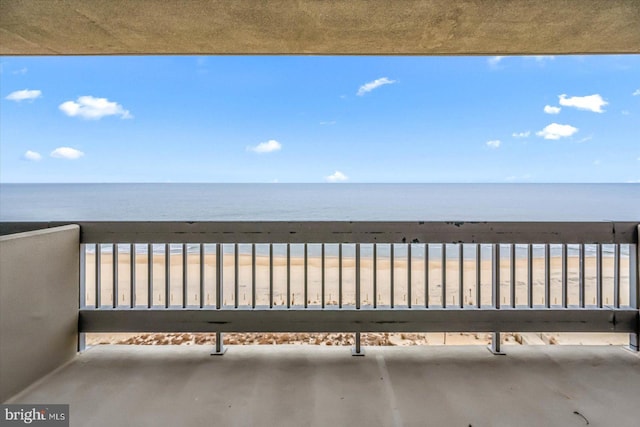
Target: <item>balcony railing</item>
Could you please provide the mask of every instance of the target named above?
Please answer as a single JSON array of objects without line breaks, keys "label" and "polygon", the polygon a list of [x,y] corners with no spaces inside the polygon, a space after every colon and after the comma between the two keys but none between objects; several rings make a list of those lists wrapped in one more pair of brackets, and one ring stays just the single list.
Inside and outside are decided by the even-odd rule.
[{"label": "balcony railing", "polygon": [[[638,224],[613,222],[580,223],[392,222],[81,222],[79,332],[217,332],[218,353],[223,352],[221,334],[227,332],[356,332],[356,354],[361,354],[358,334],[365,332],[493,332],[493,351],[500,352],[499,332],[629,332],[631,349],[638,350],[639,329]],[[15,228],[36,227],[32,224],[12,224]]]}]

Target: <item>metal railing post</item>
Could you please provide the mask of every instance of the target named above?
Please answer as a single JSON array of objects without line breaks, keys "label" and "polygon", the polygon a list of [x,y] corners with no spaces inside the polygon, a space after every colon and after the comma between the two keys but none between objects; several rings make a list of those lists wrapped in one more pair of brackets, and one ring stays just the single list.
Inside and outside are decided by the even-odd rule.
[{"label": "metal railing post", "polygon": [[395,285],[394,280],[395,266],[394,268],[395,261],[395,257],[394,250],[395,246],[392,242],[390,245],[390,255],[389,259],[390,269],[390,307],[394,309],[395,301]]},{"label": "metal railing post", "polygon": [[458,248],[459,250],[458,258],[459,266],[459,275],[458,279],[459,291],[458,289],[459,307],[464,309],[464,244],[460,243]]},{"label": "metal railing post", "polygon": [[510,292],[511,308],[516,308],[516,244],[511,244],[510,247]]},{"label": "metal railing post", "polygon": [[442,253],[441,254],[441,279],[442,283],[441,288],[441,302],[442,308],[447,308],[447,303],[446,299],[447,297],[447,277],[446,273],[447,261],[447,246],[445,242],[441,246]]},{"label": "metal railing post", "polygon": [[529,244],[527,247],[527,291],[528,291],[527,295],[528,307],[532,309],[534,304],[533,301],[533,245]]},{"label": "metal railing post", "polygon": [[134,308],[136,305],[136,256],[137,258],[136,252],[136,248],[135,244],[130,244],[130,308]]},{"label": "metal railing post", "polygon": [[410,242],[407,246],[407,307],[412,309],[412,245]]},{"label": "metal railing post", "polygon": [[233,301],[234,308],[238,309],[239,303],[239,244],[235,242],[234,247],[234,293],[233,297],[234,303]]},{"label": "metal railing post", "polygon": [[[223,287],[222,280],[223,282],[223,256],[222,252],[223,248],[223,245],[217,242],[216,247],[216,310],[220,310],[222,306],[221,304]],[[226,352],[223,342],[223,334],[220,332],[216,332],[216,337],[215,350],[210,355],[221,356]]]},{"label": "metal railing post", "polygon": [[378,293],[377,284],[377,243],[373,243],[372,264],[372,273],[373,295],[373,309],[377,308],[378,300],[377,295],[378,297],[377,291]]},{"label": "metal railing post", "polygon": [[360,244],[356,244],[355,251],[355,301],[356,309],[361,309],[361,273],[360,271],[361,263],[360,256],[361,258],[360,249]]},{"label": "metal railing post", "polygon": [[306,243],[304,244],[303,263],[303,267],[304,273],[303,271],[304,278],[303,276],[304,292],[303,290],[304,296],[304,308],[308,308],[309,299],[308,294],[308,244]]},{"label": "metal railing post", "polygon": [[424,263],[424,292],[425,304],[425,308],[429,308],[429,251],[429,244],[425,242]]},{"label": "metal railing post", "polygon": [[[361,300],[360,265],[360,244],[358,243],[355,247],[355,272],[356,302],[356,308],[358,311],[361,307],[360,298]],[[352,356],[364,356],[364,351],[361,347],[361,339],[360,332],[355,332],[355,345],[352,349]]]},{"label": "metal railing post", "polygon": [[274,265],[273,254],[274,252],[273,243],[270,243],[269,246],[269,308],[273,308],[274,302]]},{"label": "metal railing post", "polygon": [[325,266],[325,245],[323,242],[321,245],[321,308],[325,309],[325,281],[326,277]]},{"label": "metal railing post", "polygon": [[101,244],[96,244],[95,247],[95,308],[97,309],[101,308]]},{"label": "metal railing post", "polygon": [[148,286],[147,293],[147,308],[151,308],[153,305],[153,250],[153,246],[150,242],[147,246],[147,288]]},{"label": "metal railing post", "polygon": [[482,307],[481,302],[481,281],[482,283],[481,276],[481,268],[482,256],[481,252],[482,248],[480,244],[476,244],[476,302],[476,306],[479,310]]},{"label": "metal railing post", "polygon": [[544,254],[545,258],[545,266],[544,270],[545,274],[544,284],[545,290],[545,295],[544,299],[546,308],[550,308],[551,306],[551,260],[550,262],[551,256],[551,248],[548,242],[545,246],[545,250]]},{"label": "metal railing post", "polygon": [[119,303],[118,294],[119,293],[118,286],[118,255],[118,244],[113,244],[112,247],[112,308],[117,308]]},{"label": "metal railing post", "polygon": [[596,250],[597,250],[596,257],[596,278],[597,308],[603,308],[603,258],[602,260],[603,251],[602,244],[598,243]]},{"label": "metal railing post", "polygon": [[171,285],[170,277],[171,253],[170,255],[171,244],[164,244],[165,253],[165,257],[164,261],[165,261],[164,267],[165,273],[165,308],[169,308],[171,304],[171,296],[170,283]]},{"label": "metal railing post", "polygon": [[205,247],[203,243],[199,243],[199,267],[200,271],[199,278],[199,307],[202,308],[204,307],[205,293]]},{"label": "metal railing post", "polygon": [[182,275],[182,307],[185,308],[187,307],[188,299],[188,244],[183,243],[182,248],[182,270],[183,268]]},{"label": "metal railing post", "polygon": [[[79,275],[80,275],[79,280],[80,289],[79,290],[79,308],[82,309],[86,307],[86,244],[80,244]],[[77,350],[79,352],[85,351],[86,347],[86,333],[78,331]]]},{"label": "metal railing post", "polygon": [[561,261],[562,265],[561,270],[561,283],[562,289],[561,300],[561,304],[563,308],[568,308],[568,247],[566,243],[562,245],[561,251]]},{"label": "metal railing post", "polygon": [[[640,235],[638,241],[635,245],[629,245],[629,306],[638,310],[638,314],[636,324],[636,331],[629,334],[629,344],[626,348],[634,352],[640,351],[640,272],[639,268],[640,264]],[[638,227],[638,232],[640,233],[640,224]]]},{"label": "metal railing post", "polygon": [[579,304],[580,308],[585,308],[586,303],[585,300],[585,292],[586,288],[585,281],[586,280],[585,275],[585,244],[583,243],[579,245],[579,277],[578,281],[579,285]]},{"label": "metal railing post", "polygon": [[621,257],[620,244],[616,243],[614,246],[614,294],[613,298],[614,308],[620,308],[620,298],[621,276]]},{"label": "metal railing post", "polygon": [[[494,244],[492,248],[492,300],[494,309],[500,309],[500,244]],[[505,353],[501,351],[501,341],[500,332],[492,332],[491,343],[488,349],[495,355],[504,355]]]},{"label": "metal railing post", "polygon": [[252,243],[251,267],[251,271],[252,277],[251,281],[252,291],[252,301],[251,305],[254,310],[256,307],[256,245]]},{"label": "metal railing post", "polygon": [[343,267],[342,256],[343,258],[342,249],[342,245],[340,242],[338,245],[338,308],[342,309],[343,291]]}]

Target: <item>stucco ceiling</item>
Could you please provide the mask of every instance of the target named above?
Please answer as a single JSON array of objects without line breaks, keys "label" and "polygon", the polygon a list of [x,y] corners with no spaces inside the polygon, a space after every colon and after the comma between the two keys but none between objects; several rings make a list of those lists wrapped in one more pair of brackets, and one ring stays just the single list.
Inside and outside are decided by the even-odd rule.
[{"label": "stucco ceiling", "polygon": [[615,53],[640,53],[640,0],[0,0],[0,55],[111,55],[134,54],[386,54],[431,55],[486,54],[493,55],[526,54]]}]

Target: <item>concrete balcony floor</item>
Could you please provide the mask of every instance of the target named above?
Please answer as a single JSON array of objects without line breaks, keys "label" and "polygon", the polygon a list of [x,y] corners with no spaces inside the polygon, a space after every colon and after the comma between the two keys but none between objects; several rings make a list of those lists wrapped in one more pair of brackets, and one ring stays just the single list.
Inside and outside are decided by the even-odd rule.
[{"label": "concrete balcony floor", "polygon": [[640,415],[640,356],[615,346],[505,346],[508,356],[495,356],[481,346],[366,347],[366,357],[351,357],[349,347],[291,346],[234,346],[222,357],[211,357],[209,346],[127,346],[105,345],[93,347],[12,399],[10,403],[70,403],[71,426],[251,426],[255,425],[278,426],[535,426],[637,426]]}]

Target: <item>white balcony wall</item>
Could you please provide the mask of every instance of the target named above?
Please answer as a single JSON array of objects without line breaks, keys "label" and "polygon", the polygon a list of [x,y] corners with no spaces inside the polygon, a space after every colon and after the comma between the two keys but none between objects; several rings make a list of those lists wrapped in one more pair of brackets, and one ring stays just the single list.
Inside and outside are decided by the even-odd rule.
[{"label": "white balcony wall", "polygon": [[77,352],[80,228],[76,224],[48,229],[0,236],[0,402],[3,402],[32,383],[73,358]]}]

